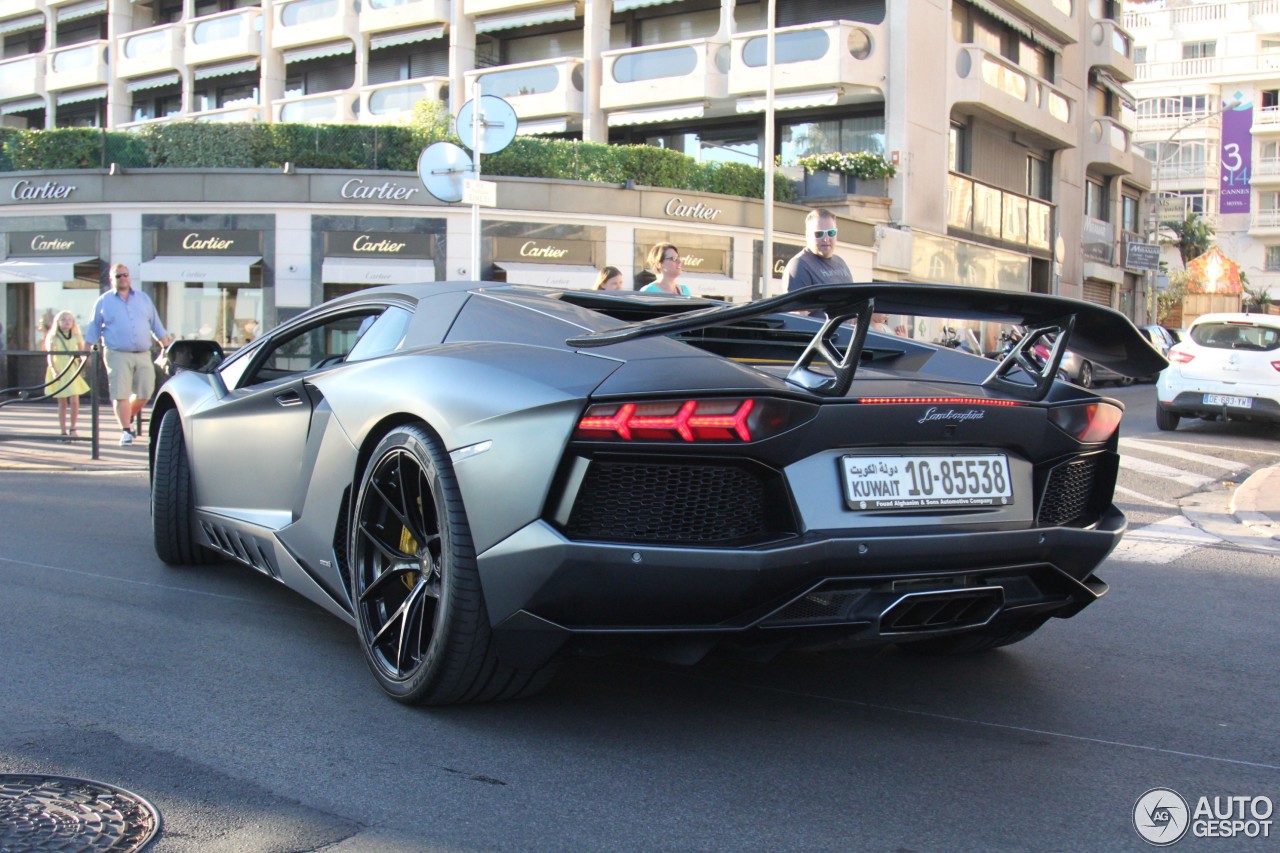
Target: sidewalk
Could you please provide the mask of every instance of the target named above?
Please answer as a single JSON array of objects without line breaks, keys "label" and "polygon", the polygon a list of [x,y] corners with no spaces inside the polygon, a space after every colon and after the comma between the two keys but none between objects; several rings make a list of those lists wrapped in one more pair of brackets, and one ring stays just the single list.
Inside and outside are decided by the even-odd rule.
[{"label": "sidewalk", "polygon": [[99,459],[92,459],[92,412],[87,402],[82,402],[77,426],[79,438],[61,438],[56,403],[40,402],[36,403],[11,403],[0,407],[0,470],[87,471],[146,471],[148,466],[148,446],[145,431],[149,409],[144,411],[144,434],[128,447],[118,446],[120,431],[110,406],[104,403],[99,406]]}]

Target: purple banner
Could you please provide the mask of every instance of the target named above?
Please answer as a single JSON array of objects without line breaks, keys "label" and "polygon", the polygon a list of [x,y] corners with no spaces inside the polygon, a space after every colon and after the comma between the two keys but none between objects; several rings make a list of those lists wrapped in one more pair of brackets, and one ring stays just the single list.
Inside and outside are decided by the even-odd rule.
[{"label": "purple banner", "polygon": [[1223,214],[1250,213],[1251,133],[1253,106],[1249,105],[1243,108],[1227,110],[1222,117],[1222,135],[1219,212]]}]

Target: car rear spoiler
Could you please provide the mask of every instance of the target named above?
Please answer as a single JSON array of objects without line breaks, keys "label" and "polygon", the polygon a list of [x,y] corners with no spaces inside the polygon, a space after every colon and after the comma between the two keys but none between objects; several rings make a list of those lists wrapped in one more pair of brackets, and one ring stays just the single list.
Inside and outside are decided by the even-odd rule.
[{"label": "car rear spoiler", "polygon": [[[825,396],[842,396],[848,391],[861,357],[872,313],[901,314],[952,319],[967,319],[1024,326],[1026,332],[982,384],[1023,399],[1042,400],[1051,388],[1069,339],[1071,350],[1122,375],[1134,377],[1150,376],[1167,366],[1167,361],[1123,314],[1109,308],[1069,298],[947,285],[867,283],[810,287],[768,299],[735,305],[719,305],[646,320],[566,340],[566,346],[593,348],[651,336],[691,331],[783,312],[822,312],[827,316],[787,376],[790,383]],[[838,345],[842,324],[856,320],[851,341]],[[1033,351],[1041,342],[1050,348],[1050,358],[1040,360]]]}]

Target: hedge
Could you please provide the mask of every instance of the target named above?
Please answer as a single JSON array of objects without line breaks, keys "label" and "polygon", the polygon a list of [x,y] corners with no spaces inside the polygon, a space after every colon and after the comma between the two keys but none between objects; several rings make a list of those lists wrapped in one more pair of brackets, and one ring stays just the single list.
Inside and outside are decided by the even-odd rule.
[{"label": "hedge", "polygon": [[[41,171],[105,167],[114,162],[124,168],[281,168],[287,162],[298,168],[415,171],[420,150],[433,142],[458,140],[435,125],[327,125],[180,121],[144,126],[132,132],[85,128],[30,130],[0,128],[0,171]],[[764,174],[761,168],[735,163],[699,163],[680,152],[644,145],[619,145],[519,136],[500,152],[481,156],[481,170],[484,175],[576,180],[620,184],[630,180],[638,185],[710,192],[752,198],[763,198]],[[779,175],[775,179],[775,200],[790,202],[799,197],[795,183]]]}]

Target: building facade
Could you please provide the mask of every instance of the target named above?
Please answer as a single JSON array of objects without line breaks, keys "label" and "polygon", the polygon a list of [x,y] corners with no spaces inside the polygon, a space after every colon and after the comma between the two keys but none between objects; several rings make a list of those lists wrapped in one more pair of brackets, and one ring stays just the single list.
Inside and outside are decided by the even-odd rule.
[{"label": "building facade", "polygon": [[[1067,295],[1104,303],[1143,321],[1149,260],[1138,213],[1150,184],[1150,165],[1132,146],[1136,112],[1127,88],[1137,71],[1118,1],[1102,0],[794,0],[778,2],[772,66],[765,1],[729,0],[7,0],[0,7],[0,116],[8,126],[35,128],[83,126],[120,130],[171,121],[385,123],[403,120],[420,99],[440,100],[454,112],[476,91],[505,98],[518,114],[520,132],[600,142],[663,146],[699,159],[761,165],[774,153],[782,174],[803,182],[803,205],[773,205],[775,275],[762,275],[764,205],[758,201],[625,187],[501,180],[498,204],[479,217],[485,256],[473,265],[467,249],[474,219],[468,208],[432,203],[413,174],[277,175],[114,173],[9,174],[0,188],[1,279],[10,328],[36,326],[47,301],[99,287],[102,268],[113,259],[137,264],[180,334],[194,334],[184,301],[198,286],[207,304],[233,302],[215,326],[231,344],[251,333],[245,323],[268,324],[346,287],[363,285],[355,258],[392,262],[369,247],[397,246],[433,277],[480,277],[582,286],[592,265],[608,262],[638,276],[642,247],[667,237],[704,263],[700,292],[739,300],[776,292],[777,267],[801,245],[806,207],[825,205],[841,215],[840,251],[858,277],[957,284]],[[873,151],[897,164],[896,176],[871,185],[798,169],[801,156],[832,151]],[[554,275],[530,259],[510,256],[532,238],[565,241]],[[241,260],[183,264],[186,235],[199,231],[199,257]],[[35,264],[35,245],[66,245],[59,261]],[[354,179],[366,183],[360,199],[343,198],[341,188]],[[765,139],[769,90],[773,90],[773,139]]]},{"label": "building facade", "polygon": [[[1215,240],[1225,255],[1239,265],[1253,288],[1266,289],[1280,300],[1280,2],[1276,0],[1231,0],[1227,2],[1133,3],[1123,19],[1136,40],[1137,79],[1130,85],[1138,106],[1137,140],[1153,164],[1153,189],[1159,197],[1159,222],[1169,222],[1197,212],[1215,228]],[[1168,246],[1164,257],[1173,270],[1182,266],[1177,251]]]}]

